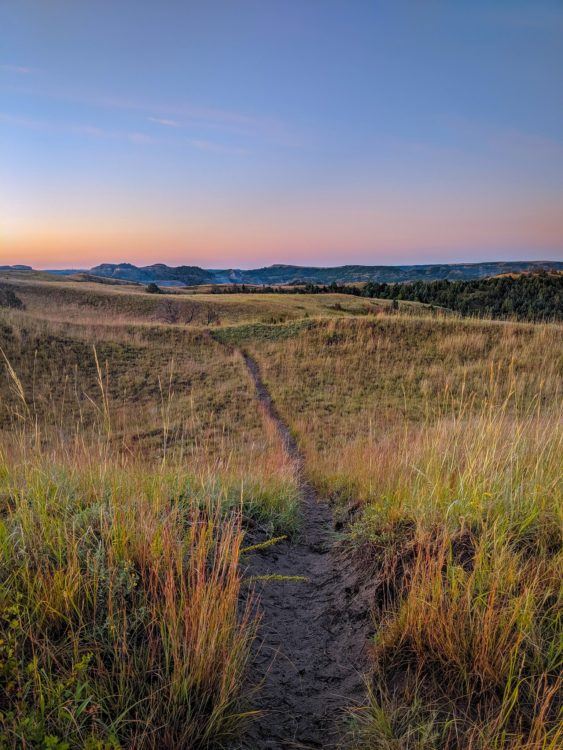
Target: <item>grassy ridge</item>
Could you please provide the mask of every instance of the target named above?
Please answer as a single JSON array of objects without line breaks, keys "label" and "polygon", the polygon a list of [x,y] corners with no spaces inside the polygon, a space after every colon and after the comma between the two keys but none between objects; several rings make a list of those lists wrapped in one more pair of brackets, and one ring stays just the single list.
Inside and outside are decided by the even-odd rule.
[{"label": "grassy ridge", "polygon": [[226,287],[224,292],[285,294],[297,291],[305,295],[335,293],[357,297],[392,300],[396,307],[408,300],[444,310],[455,311],[465,316],[532,321],[561,321],[563,317],[563,273],[543,273],[508,275],[491,278],[467,281],[419,281],[397,284],[367,282],[359,285],[333,284],[326,286],[307,284],[296,290],[284,287],[259,287],[252,289],[238,286]]},{"label": "grassy ridge", "polygon": [[[276,323],[318,316],[343,316],[367,314],[390,304],[389,302],[355,298],[338,294],[319,295],[217,294],[196,293],[197,290],[180,289],[157,295],[146,293],[144,287],[132,286],[112,286],[86,282],[9,279],[4,286],[13,290],[26,306],[27,311],[38,318],[67,323],[74,322],[97,326],[102,319],[109,324],[154,324],[213,327],[235,323]],[[417,303],[402,303],[415,307]]]}]

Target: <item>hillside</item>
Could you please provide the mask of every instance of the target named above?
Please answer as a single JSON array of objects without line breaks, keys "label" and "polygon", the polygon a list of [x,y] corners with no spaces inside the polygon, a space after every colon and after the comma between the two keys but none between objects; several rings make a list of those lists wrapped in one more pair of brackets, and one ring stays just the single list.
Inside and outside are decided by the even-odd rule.
[{"label": "hillside", "polygon": [[488,278],[465,281],[452,281],[446,280],[409,282],[398,284],[370,282],[363,284],[337,284],[321,285],[309,283],[298,287],[282,286],[264,286],[230,285],[215,288],[215,293],[228,294],[259,294],[288,295],[298,293],[305,295],[326,295],[343,294],[361,298],[391,299],[395,303],[406,300],[456,312],[463,315],[501,319],[517,319],[526,321],[563,320],[563,272],[542,272],[515,274],[505,274]]},{"label": "hillside", "polygon": [[[73,322],[94,325],[116,323],[150,323],[180,324],[186,326],[263,323],[271,324],[325,315],[337,317],[373,314],[379,310],[391,306],[391,302],[333,294],[314,295],[292,294],[224,294],[195,293],[182,288],[162,295],[146,294],[144,286],[121,283],[100,283],[76,280],[70,276],[62,278],[51,276],[51,280],[15,277],[11,274],[0,275],[0,286],[11,291],[23,302],[28,314],[67,324]],[[424,306],[406,301],[401,303],[401,311],[424,312]]]},{"label": "hillside", "polygon": [[128,263],[116,264],[106,263],[95,266],[90,270],[93,275],[131,281],[147,283],[152,281],[165,282],[179,282],[189,286],[214,282],[214,276],[209,272],[195,266],[189,266],[169,267],[164,264],[156,264],[140,268]]},{"label": "hillside", "polygon": [[561,690],[559,593],[561,558],[561,325],[466,319],[432,312],[421,302],[324,293],[201,293],[183,288],[155,296],[142,286],[8,270],[0,275],[4,292],[21,300],[23,307],[0,305],[0,533],[4,539],[0,594],[0,747],[66,750],[184,748],[251,750],[297,746],[355,750],[554,750],[562,745],[557,698]]},{"label": "hillside", "polygon": [[[162,263],[141,267],[128,263],[104,263],[90,269],[91,275],[144,283],[175,284],[186,285],[240,283],[261,285],[276,284],[315,283],[319,284],[365,282],[395,283],[416,281],[455,280],[479,279],[503,274],[542,270],[563,271],[563,263],[556,261],[509,261],[480,263],[405,265],[390,266],[380,265],[348,265],[333,267],[314,267],[279,264],[256,269],[205,269],[195,266],[170,267]],[[74,274],[78,272],[74,270],[51,271],[60,274]]]},{"label": "hillside", "polygon": [[493,278],[467,281],[453,281],[444,280],[427,283],[417,282],[400,285],[369,283],[361,290],[365,295],[379,298],[402,299],[446,307],[466,315],[478,315],[496,318],[514,317],[523,320],[563,319],[563,273],[526,273],[518,275],[504,275]]}]

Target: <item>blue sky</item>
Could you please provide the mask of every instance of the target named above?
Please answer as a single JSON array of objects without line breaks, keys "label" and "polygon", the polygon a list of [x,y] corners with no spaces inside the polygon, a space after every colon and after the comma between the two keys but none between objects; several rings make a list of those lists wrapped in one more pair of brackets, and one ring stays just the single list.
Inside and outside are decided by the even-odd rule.
[{"label": "blue sky", "polygon": [[316,0],[192,2],[5,0],[0,9],[0,262],[30,262],[36,266],[89,265],[99,261],[194,263],[210,266],[249,266],[281,262],[333,265],[346,262],[384,263],[563,257],[563,2],[439,2],[431,0],[376,2]]}]

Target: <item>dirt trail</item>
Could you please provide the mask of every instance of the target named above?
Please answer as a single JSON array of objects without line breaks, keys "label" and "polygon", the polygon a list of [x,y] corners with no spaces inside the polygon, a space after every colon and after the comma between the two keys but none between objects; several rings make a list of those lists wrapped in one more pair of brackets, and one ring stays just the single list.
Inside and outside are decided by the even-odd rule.
[{"label": "dirt trail", "polygon": [[334,545],[332,514],[327,503],[319,501],[314,490],[303,477],[303,458],[291,433],[281,418],[261,377],[257,363],[247,355],[242,355],[254,382],[259,401],[275,424],[288,454],[295,463],[298,472],[302,501],[302,524],[299,536],[292,544],[285,542],[253,554],[248,561],[247,575],[280,574],[286,576],[308,576],[305,582],[263,582],[258,590],[262,620],[250,672],[252,681],[263,683],[253,707],[265,712],[250,727],[239,747],[251,750],[277,750],[283,748],[341,748],[345,708],[362,702],[365,696],[362,672],[366,662],[365,647],[370,627],[369,608],[351,564]]}]

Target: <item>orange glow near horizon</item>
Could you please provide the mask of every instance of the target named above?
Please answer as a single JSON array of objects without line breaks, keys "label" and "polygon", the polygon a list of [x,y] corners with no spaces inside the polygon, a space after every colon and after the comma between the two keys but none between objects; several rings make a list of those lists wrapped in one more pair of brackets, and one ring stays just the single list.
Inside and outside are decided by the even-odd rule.
[{"label": "orange glow near horizon", "polygon": [[442,219],[423,207],[402,216],[399,206],[388,207],[383,211],[367,211],[356,208],[339,211],[311,211],[291,216],[264,216],[252,226],[243,217],[231,216],[215,223],[211,220],[194,222],[189,226],[161,228],[140,221],[97,221],[58,225],[54,222],[32,228],[23,224],[0,234],[0,264],[24,263],[39,268],[69,267],[86,268],[101,262],[129,262],[142,265],[158,262],[216,267],[260,266],[278,262],[299,264],[336,265],[348,263],[413,263],[482,260],[484,255],[500,257],[558,259],[563,245],[563,221],[557,207],[544,204],[541,209],[529,210],[481,211],[478,217],[451,207]]},{"label": "orange glow near horizon", "polygon": [[557,246],[535,246],[532,252],[523,247],[512,250],[489,248],[484,250],[478,255],[462,249],[452,251],[451,246],[441,247],[435,243],[427,252],[413,251],[408,247],[391,251],[387,248],[383,251],[349,253],[347,257],[333,256],[316,248],[305,247],[299,252],[276,251],[264,252],[257,248],[254,253],[246,252],[244,257],[234,249],[230,252],[212,250],[205,256],[200,248],[176,250],[167,243],[163,245],[166,249],[160,253],[152,247],[143,252],[135,242],[135,251],[121,245],[112,246],[106,245],[106,250],[100,251],[98,247],[85,246],[77,242],[67,249],[61,247],[60,243],[53,243],[53,249],[43,246],[40,251],[22,242],[21,251],[6,253],[0,250],[0,265],[26,264],[38,270],[53,268],[90,268],[103,262],[112,263],[128,262],[140,266],[162,263],[172,266],[193,265],[208,268],[252,268],[281,263],[296,265],[335,266],[350,264],[383,265],[472,262],[481,262],[485,260],[562,260],[563,255]]}]

